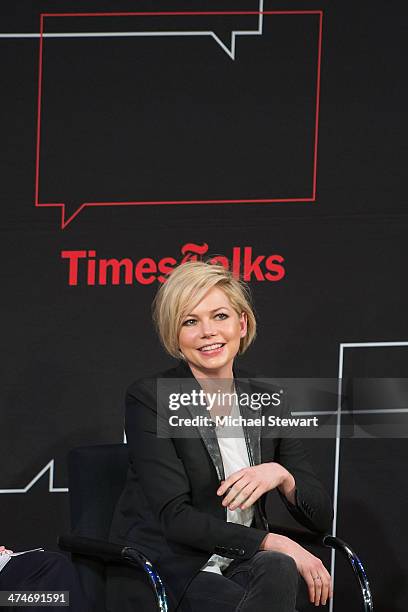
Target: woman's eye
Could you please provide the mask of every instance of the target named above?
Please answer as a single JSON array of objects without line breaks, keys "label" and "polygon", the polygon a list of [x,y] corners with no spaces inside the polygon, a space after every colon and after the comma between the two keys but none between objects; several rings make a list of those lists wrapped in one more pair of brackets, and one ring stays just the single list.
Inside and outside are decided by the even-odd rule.
[{"label": "woman's eye", "polygon": [[227,316],[230,316],[225,313],[219,313],[215,316],[218,317],[220,317],[220,320],[224,320],[225,319],[229,317]]},{"label": "woman's eye", "polygon": [[190,326],[195,323],[195,319],[190,319],[188,320],[187,320],[183,322],[183,326]]}]

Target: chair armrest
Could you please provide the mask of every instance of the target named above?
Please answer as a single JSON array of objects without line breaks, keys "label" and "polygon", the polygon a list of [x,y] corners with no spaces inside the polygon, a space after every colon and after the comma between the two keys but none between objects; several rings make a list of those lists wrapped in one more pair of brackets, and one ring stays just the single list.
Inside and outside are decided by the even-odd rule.
[{"label": "chair armrest", "polygon": [[81,536],[69,535],[62,535],[64,536],[59,536],[57,541],[60,548],[71,553],[85,556],[94,557],[103,562],[123,562],[124,559],[123,554],[124,548],[123,546],[106,541]]},{"label": "chair armrest", "polygon": [[363,565],[360,559],[350,546],[344,541],[332,535],[326,535],[323,539],[324,546],[340,551],[350,564],[354,572],[362,594],[363,602],[363,608],[364,612],[373,612],[373,601],[368,578]]},{"label": "chair armrest", "polygon": [[316,533],[302,529],[288,528],[269,524],[269,531],[275,533],[286,536],[298,542],[311,544],[320,547],[326,547],[335,549],[342,553],[351,566],[361,591],[364,612],[373,612],[373,601],[369,581],[363,565],[360,559],[350,546],[344,541],[337,537],[327,534],[322,534]]},{"label": "chair armrest", "polygon": [[119,545],[111,542],[89,538],[82,536],[64,535],[58,537],[58,544],[61,549],[75,554],[98,559],[105,563],[109,562],[120,563],[136,566],[142,569],[148,578],[155,595],[158,608],[161,612],[168,612],[168,608],[167,597],[163,583],[158,573],[151,562],[141,553],[135,548]]}]

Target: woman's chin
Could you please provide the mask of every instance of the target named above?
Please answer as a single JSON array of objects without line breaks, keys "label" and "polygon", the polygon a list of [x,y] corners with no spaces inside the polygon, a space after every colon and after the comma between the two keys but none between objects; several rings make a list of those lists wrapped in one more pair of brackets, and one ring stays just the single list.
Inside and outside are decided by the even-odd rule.
[{"label": "woman's chin", "polygon": [[226,367],[231,360],[227,355],[220,355],[210,358],[199,358],[196,362],[199,367],[207,371],[214,371],[214,373],[218,372],[221,369]]}]

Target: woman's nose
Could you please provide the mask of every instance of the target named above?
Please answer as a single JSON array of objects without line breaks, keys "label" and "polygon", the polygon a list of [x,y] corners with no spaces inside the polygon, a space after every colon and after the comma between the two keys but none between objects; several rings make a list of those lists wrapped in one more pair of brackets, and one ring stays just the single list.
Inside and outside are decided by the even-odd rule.
[{"label": "woman's nose", "polygon": [[212,322],[208,321],[207,322],[203,322],[201,330],[202,334],[203,337],[207,337],[212,336],[216,334],[216,331]]}]

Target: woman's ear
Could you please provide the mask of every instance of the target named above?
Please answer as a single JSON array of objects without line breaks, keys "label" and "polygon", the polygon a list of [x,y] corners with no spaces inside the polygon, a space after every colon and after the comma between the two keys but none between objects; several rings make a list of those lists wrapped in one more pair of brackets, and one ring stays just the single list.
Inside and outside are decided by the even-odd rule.
[{"label": "woman's ear", "polygon": [[248,319],[247,314],[246,312],[242,312],[239,318],[240,326],[240,337],[242,338],[246,336],[247,332],[247,323]]}]

